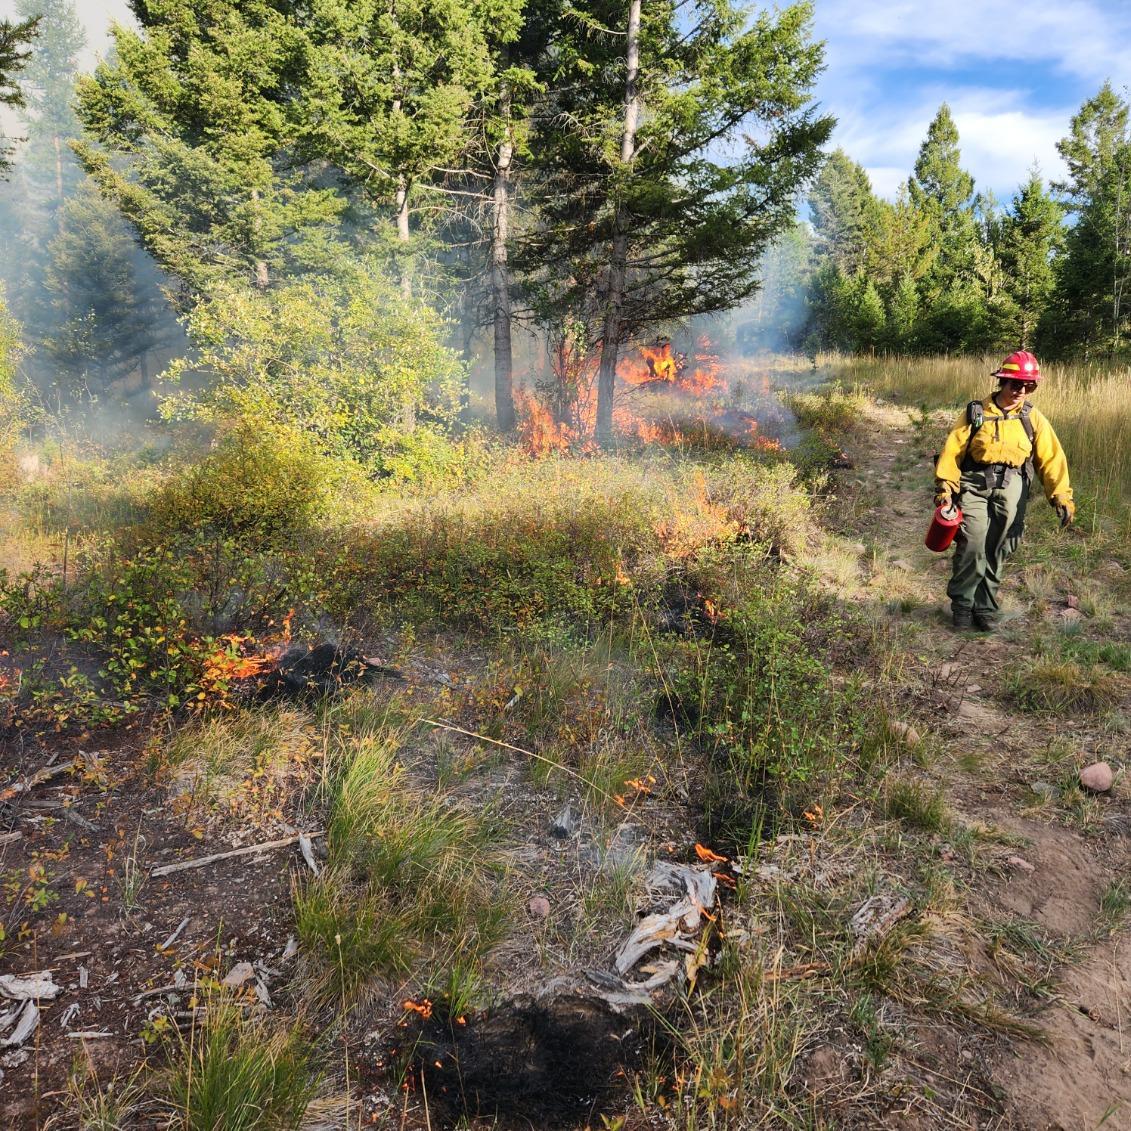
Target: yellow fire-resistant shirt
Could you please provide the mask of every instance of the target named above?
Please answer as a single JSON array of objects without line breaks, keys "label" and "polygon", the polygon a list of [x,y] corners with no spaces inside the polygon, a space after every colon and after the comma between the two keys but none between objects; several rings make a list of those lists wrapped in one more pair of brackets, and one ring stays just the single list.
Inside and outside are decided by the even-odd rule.
[{"label": "yellow fire-resistant shirt", "polygon": [[1053,428],[1045,416],[1035,407],[1030,410],[1030,421],[1035,436],[1031,445],[1018,412],[1007,414],[1000,409],[991,395],[983,401],[984,422],[971,439],[971,428],[964,409],[947,439],[936,465],[936,482],[940,491],[945,485],[956,495],[960,487],[961,467],[969,443],[969,456],[976,464],[1002,464],[1020,468],[1032,452],[1036,473],[1040,478],[1047,498],[1053,505],[1073,499],[1066,456]]}]

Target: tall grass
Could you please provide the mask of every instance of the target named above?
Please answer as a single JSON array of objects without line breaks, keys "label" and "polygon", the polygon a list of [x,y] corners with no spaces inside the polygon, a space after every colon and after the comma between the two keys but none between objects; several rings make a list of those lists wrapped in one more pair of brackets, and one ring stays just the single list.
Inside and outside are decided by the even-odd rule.
[{"label": "tall grass", "polygon": [[[1050,420],[1066,450],[1074,482],[1084,495],[1094,497],[1097,511],[1112,518],[1131,530],[1131,367],[1111,368],[1090,364],[1042,364],[1043,380],[1031,400]],[[899,401],[929,408],[952,407],[957,413],[968,400],[986,395],[997,386],[990,374],[1001,358],[945,357],[844,357],[830,354],[820,360],[836,377]]]}]

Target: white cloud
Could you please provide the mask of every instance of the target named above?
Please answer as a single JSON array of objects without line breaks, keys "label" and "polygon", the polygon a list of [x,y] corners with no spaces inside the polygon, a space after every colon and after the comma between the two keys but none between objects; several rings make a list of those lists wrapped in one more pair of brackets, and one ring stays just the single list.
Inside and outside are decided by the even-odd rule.
[{"label": "white cloud", "polygon": [[1033,64],[1098,82],[1110,77],[1119,86],[1131,76],[1128,49],[1131,45],[1131,7],[1122,0],[1035,0],[1020,6],[1013,0],[961,0],[862,4],[857,0],[816,0],[817,33],[828,40],[831,48],[850,50],[853,64],[964,66],[987,61],[1021,81],[1041,82],[1041,73]]},{"label": "white cloud", "polygon": [[826,41],[826,69],[816,95],[839,122],[833,141],[868,169],[877,192],[890,198],[910,173],[928,125],[942,102],[948,103],[958,125],[963,162],[981,189],[990,188],[1000,200],[1010,199],[1036,160],[1047,180],[1062,175],[1063,166],[1055,147],[1082,101],[1109,78],[1118,89],[1131,82],[1131,3],[1108,0],[1036,0],[1025,8],[1004,0],[921,0],[867,5],[855,0],[816,0],[815,33]]},{"label": "white cloud", "polygon": [[[1065,170],[1055,145],[1066,133],[1073,108],[1037,112],[1026,109],[1012,92],[950,91],[948,100],[959,134],[962,164],[975,178],[977,189],[991,189],[1000,200],[1007,201],[1024,181],[1032,164],[1037,161],[1046,180],[1062,176]],[[876,193],[891,199],[909,176],[928,127],[945,95],[932,87],[911,105],[894,101],[847,108],[841,115],[833,141],[868,170]]]}]

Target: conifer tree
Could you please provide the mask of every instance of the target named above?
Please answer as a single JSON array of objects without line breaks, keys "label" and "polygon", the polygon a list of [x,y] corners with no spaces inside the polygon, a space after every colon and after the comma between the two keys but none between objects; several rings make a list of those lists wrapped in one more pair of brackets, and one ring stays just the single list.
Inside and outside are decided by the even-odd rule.
[{"label": "conifer tree", "polygon": [[866,171],[838,147],[825,161],[810,193],[809,202],[818,255],[829,258],[845,273],[852,274],[864,269],[870,248],[875,244],[880,221],[880,205],[875,197]]},{"label": "conifer tree", "polygon": [[[26,105],[22,89],[17,78],[25,67],[31,53],[30,44],[38,32],[39,17],[34,17],[15,23],[9,20],[0,20],[0,106],[13,110],[21,109]],[[14,140],[0,133],[0,179],[5,179],[11,167],[10,158]]]},{"label": "conifer tree", "polygon": [[87,181],[67,200],[58,233],[50,243],[45,285],[54,317],[48,334],[36,344],[58,369],[58,383],[72,395],[94,398],[106,396],[112,383],[138,370],[144,388],[154,368],[149,354],[180,339],[179,329],[164,296],[158,271],[136,245],[120,216]]},{"label": "conifer tree", "polygon": [[973,345],[984,335],[984,293],[979,276],[981,246],[976,215],[973,178],[961,167],[958,131],[946,102],[942,104],[930,125],[919,152],[908,187],[912,207],[924,216],[931,245],[937,250],[921,281],[924,345],[928,350],[949,351]]},{"label": "conifer tree", "polygon": [[1052,295],[1055,279],[1054,259],[1062,247],[1064,238],[1063,209],[1046,191],[1039,171],[1034,168],[1006,213],[991,225],[991,243],[1001,273],[1000,290],[992,305],[998,344],[1032,348],[1037,328]]},{"label": "conifer tree", "polygon": [[1059,257],[1054,298],[1038,332],[1045,352],[1117,355],[1124,347],[1128,337],[1129,303],[1128,287],[1131,282],[1131,139],[1128,104],[1106,83],[1096,96],[1086,101],[1072,120],[1070,133],[1057,144],[1068,169],[1068,180],[1055,186],[1064,194],[1066,208],[1075,221],[1065,232],[1064,255]]},{"label": "conifer tree", "polygon": [[[544,61],[548,100],[538,113],[532,149],[538,178],[539,222],[524,244],[523,256],[531,298],[544,324],[585,324],[591,341],[600,341],[597,425],[598,441],[610,442],[615,365],[622,344],[651,325],[736,306],[757,290],[760,252],[792,221],[795,194],[815,171],[833,122],[808,107],[809,90],[821,66],[822,48],[809,40],[810,5],[801,3],[747,22],[745,14],[730,2],[691,3],[588,0],[571,8]],[[724,159],[717,148],[722,139],[745,130],[749,144],[732,159]]]},{"label": "conifer tree", "polygon": [[345,205],[336,188],[310,184],[296,164],[296,130],[287,112],[303,43],[293,23],[277,5],[261,0],[200,5],[188,0],[169,0],[161,4],[134,4],[141,31],[114,28],[115,56],[79,83],[79,114],[89,138],[75,149],[104,194],[118,206],[160,265],[197,294],[220,281],[235,281],[267,288],[276,272],[327,261],[324,239]]}]

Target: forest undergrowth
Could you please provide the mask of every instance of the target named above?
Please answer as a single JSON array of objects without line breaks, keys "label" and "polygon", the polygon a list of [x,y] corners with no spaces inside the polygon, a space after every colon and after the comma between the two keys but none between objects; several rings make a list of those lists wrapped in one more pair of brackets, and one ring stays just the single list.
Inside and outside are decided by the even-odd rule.
[{"label": "forest undergrowth", "polygon": [[[1081,793],[1074,775],[1086,752],[1123,767],[1129,726],[1126,519],[1115,486],[1126,467],[1126,433],[1071,405],[1099,393],[1088,375],[1047,408],[1079,470],[1080,532],[1065,535],[1037,514],[1007,596],[1011,619],[991,649],[954,639],[940,614],[943,578],[919,545],[930,512],[930,450],[981,371],[939,362],[909,396],[917,412],[892,407],[902,363],[821,361],[829,386],[788,399],[808,435],[796,452],[652,447],[616,455],[536,460],[474,440],[441,480],[414,488],[374,485],[291,434],[238,434],[169,456],[56,455],[6,491],[1,723],[18,785],[54,755],[73,764],[43,792],[6,790],[2,870],[9,901],[0,939],[4,969],[59,971],[30,1059],[7,1070],[12,1125],[72,1127],[530,1126],[656,1128],[1027,1125],[999,1059],[1040,1047],[1067,972],[1109,944],[1130,902],[1116,870],[1128,808],[1121,778],[1108,798]],[[662,946],[627,978],[611,961],[646,912],[657,913],[654,861],[696,869],[716,886],[687,950]],[[1024,883],[1046,881],[1046,837],[1078,837],[1090,883],[1070,924],[1010,901]],[[284,695],[271,673],[320,644],[333,652],[332,683]],[[278,839],[283,850],[159,878],[160,865]],[[648,1006],[615,996],[645,975],[659,979]],[[103,1005],[67,976],[77,952]]]}]

